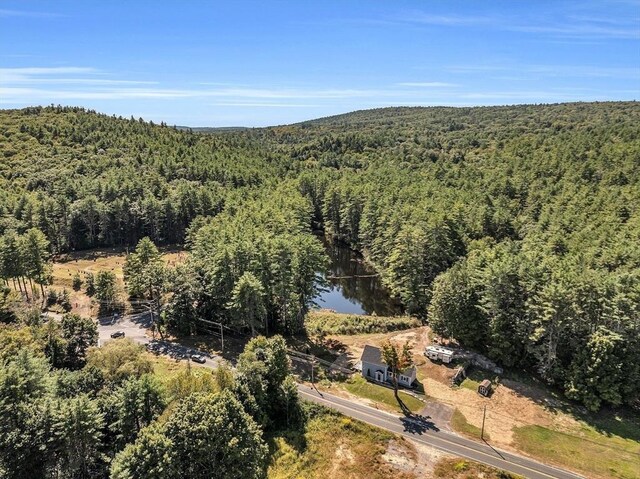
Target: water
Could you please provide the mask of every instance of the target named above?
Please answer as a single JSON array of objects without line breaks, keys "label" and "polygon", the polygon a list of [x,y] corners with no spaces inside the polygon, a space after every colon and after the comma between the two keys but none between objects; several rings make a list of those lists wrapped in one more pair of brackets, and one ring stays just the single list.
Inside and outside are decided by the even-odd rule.
[{"label": "water", "polygon": [[343,244],[336,242],[331,242],[323,237],[321,238],[330,261],[328,271],[319,274],[326,279],[328,286],[325,291],[319,294],[314,300],[319,308],[333,310],[339,313],[360,314],[369,315],[374,313],[379,316],[392,316],[402,314],[402,308],[390,295],[387,289],[383,286],[379,277],[373,269],[365,264],[361,256]]}]

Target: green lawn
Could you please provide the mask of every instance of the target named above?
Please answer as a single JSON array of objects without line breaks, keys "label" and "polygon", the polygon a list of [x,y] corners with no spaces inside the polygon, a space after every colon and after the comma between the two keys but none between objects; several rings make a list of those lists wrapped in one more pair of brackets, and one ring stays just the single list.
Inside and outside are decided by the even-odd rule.
[{"label": "green lawn", "polygon": [[156,355],[149,353],[145,353],[145,355],[151,362],[153,366],[154,374],[159,377],[162,381],[166,383],[179,372],[187,368],[186,361],[179,361],[179,362],[161,355]]},{"label": "green lawn", "polygon": [[[481,428],[475,426],[467,422],[465,416],[457,409],[455,409],[452,415],[451,421],[451,425],[454,431],[458,432],[473,439],[477,440],[481,439]],[[485,440],[489,440],[489,436],[485,431],[484,438]]]},{"label": "green lawn", "polygon": [[[402,412],[400,407],[394,396],[393,390],[389,388],[368,382],[360,376],[356,376],[343,383],[346,390],[355,395],[383,404],[396,411]],[[400,397],[404,403],[412,412],[416,412],[422,409],[426,404],[407,393],[400,391]]]},{"label": "green lawn", "polygon": [[541,459],[588,473],[590,477],[625,479],[636,479],[640,477],[640,455],[638,451],[638,443],[632,440],[614,436],[606,437],[589,427],[585,426],[582,431],[581,437],[566,434],[539,426],[530,425],[514,428],[514,441],[517,448],[534,456]]},{"label": "green lawn", "polygon": [[483,370],[476,367],[470,366],[467,371],[467,376],[460,385],[461,387],[472,390],[477,392],[478,387],[481,382],[486,379],[490,380],[495,388],[495,384],[494,379],[496,375],[488,371]]}]

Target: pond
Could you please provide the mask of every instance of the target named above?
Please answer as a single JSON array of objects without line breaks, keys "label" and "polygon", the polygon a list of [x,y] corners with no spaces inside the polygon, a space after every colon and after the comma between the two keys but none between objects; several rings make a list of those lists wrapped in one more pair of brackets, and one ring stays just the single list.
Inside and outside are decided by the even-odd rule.
[{"label": "pond", "polygon": [[392,298],[388,290],[383,286],[379,276],[372,267],[366,264],[361,256],[342,243],[329,241],[326,237],[320,236],[330,261],[328,271],[319,273],[320,277],[326,279],[327,285],[324,289],[314,300],[318,308],[328,309],[340,313],[389,316],[399,315],[403,313],[401,305]]}]

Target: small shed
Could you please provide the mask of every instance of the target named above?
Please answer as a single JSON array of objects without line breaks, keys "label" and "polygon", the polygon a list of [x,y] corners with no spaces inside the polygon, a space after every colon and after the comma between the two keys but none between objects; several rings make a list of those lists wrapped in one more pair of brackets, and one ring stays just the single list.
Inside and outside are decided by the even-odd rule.
[{"label": "small shed", "polygon": [[454,359],[455,354],[454,350],[440,346],[435,346],[431,345],[426,348],[424,353],[430,360],[435,361],[441,361],[448,364]]},{"label": "small shed", "polygon": [[490,395],[492,387],[491,383],[488,379],[484,379],[479,385],[478,388],[478,392],[482,395],[486,397]]}]

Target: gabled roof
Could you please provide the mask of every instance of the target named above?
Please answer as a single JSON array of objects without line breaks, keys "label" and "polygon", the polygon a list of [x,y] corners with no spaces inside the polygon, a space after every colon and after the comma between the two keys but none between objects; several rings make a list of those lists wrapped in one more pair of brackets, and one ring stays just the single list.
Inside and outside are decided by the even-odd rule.
[{"label": "gabled roof", "polygon": [[413,365],[403,371],[400,373],[406,376],[412,376],[415,371],[416,373],[416,367],[417,366]]},{"label": "gabled roof", "polygon": [[382,366],[386,366],[382,359],[381,352],[379,348],[369,345],[365,345],[361,358],[361,361]]}]

